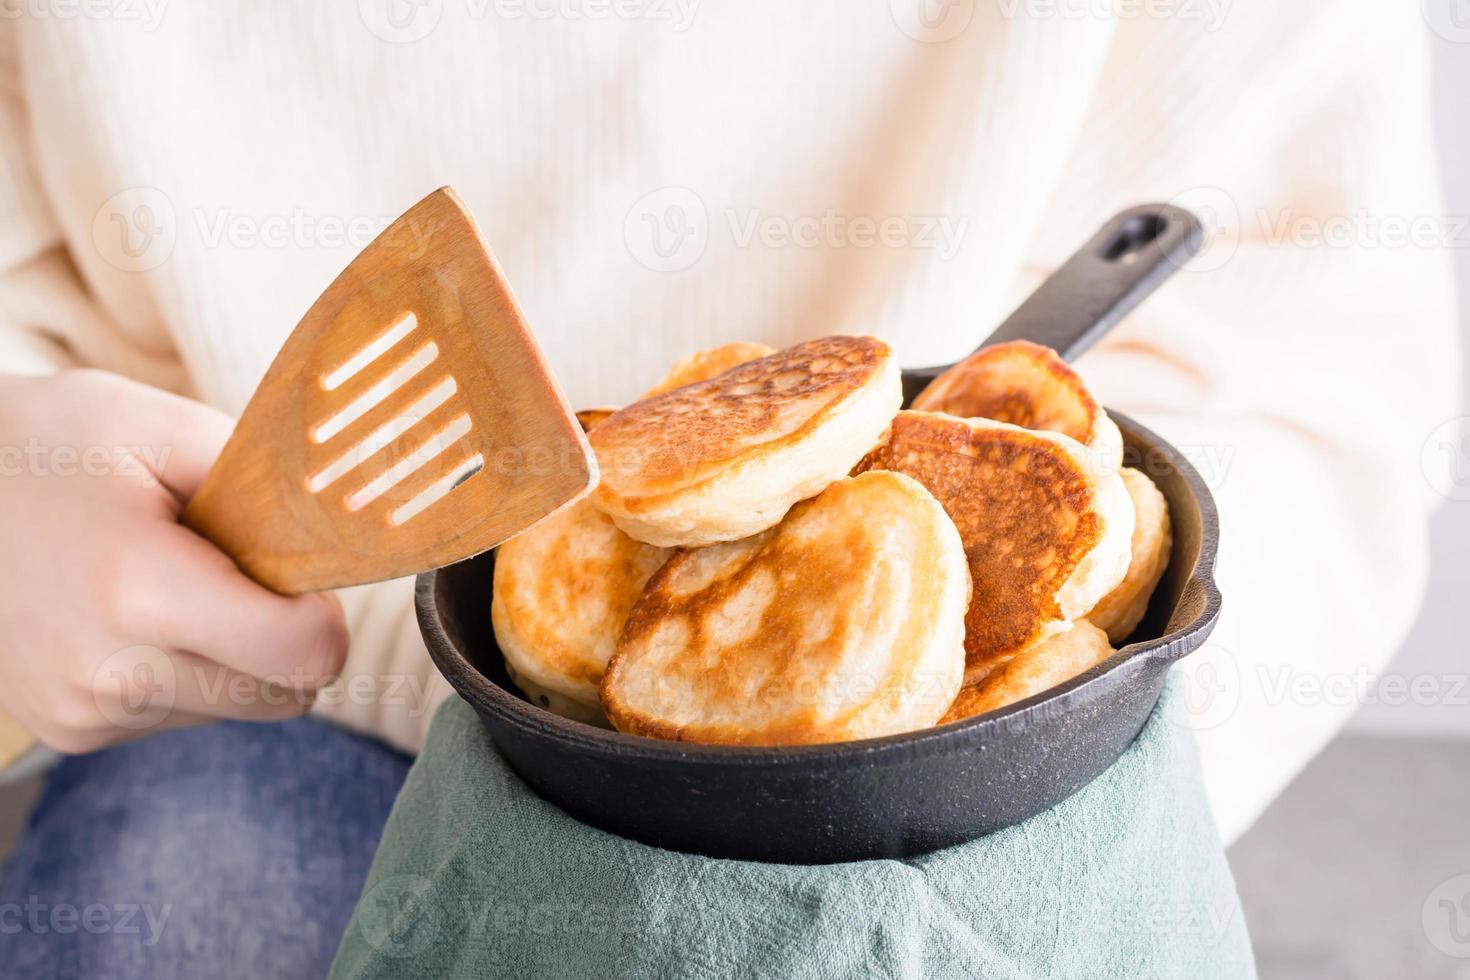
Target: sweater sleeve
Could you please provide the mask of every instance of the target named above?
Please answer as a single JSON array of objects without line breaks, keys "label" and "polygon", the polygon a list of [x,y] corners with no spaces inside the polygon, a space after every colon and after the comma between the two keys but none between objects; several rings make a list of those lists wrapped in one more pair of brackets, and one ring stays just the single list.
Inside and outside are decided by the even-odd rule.
[{"label": "sweater sleeve", "polygon": [[66,327],[68,320],[88,313],[80,282],[65,253],[58,230],[50,213],[34,166],[19,78],[16,45],[17,21],[0,19],[0,373],[48,373],[71,363]]},{"label": "sweater sleeve", "polygon": [[[1402,642],[1417,612],[1428,569],[1428,517],[1444,484],[1422,449],[1458,413],[1455,303],[1447,246],[1465,243],[1465,229],[1443,218],[1430,113],[1429,36],[1412,5],[1391,12],[1381,4],[1316,2],[1233,9],[1218,38],[1184,41],[1179,26],[1123,29],[1098,106],[1146,108],[1167,96],[1170,113],[1143,112],[1151,127],[1129,133],[1116,111],[1098,112],[1053,206],[1053,227],[1061,230],[1042,265],[1054,264],[1062,246],[1126,202],[1171,199],[1197,210],[1210,232],[1207,249],[1079,366],[1105,403],[1137,418],[1185,451],[1210,486],[1219,506],[1223,538],[1218,576],[1225,602],[1221,624],[1205,649],[1183,661],[1209,791],[1227,841],[1239,835],[1345,722]],[[1239,105],[1220,96],[1243,79],[1255,79]],[[1271,30],[1252,30],[1247,17],[1279,17]],[[1232,34],[1272,40],[1256,47],[1232,43]]]}]

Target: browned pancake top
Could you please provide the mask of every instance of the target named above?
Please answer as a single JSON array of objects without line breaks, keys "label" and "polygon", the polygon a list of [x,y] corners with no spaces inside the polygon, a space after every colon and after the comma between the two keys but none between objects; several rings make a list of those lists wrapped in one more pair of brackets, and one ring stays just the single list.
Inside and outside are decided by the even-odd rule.
[{"label": "browned pancake top", "polygon": [[689,384],[703,381],[716,376],[738,365],[774,354],[776,349],[764,344],[748,342],[737,342],[698,352],[674,364],[661,382],[643,395],[647,398]]},{"label": "browned pancake top", "polygon": [[837,336],[806,342],[733,368],[709,380],[686,385],[635,403],[606,418],[589,434],[602,474],[602,491],[627,499],[662,493],[702,482],[713,471],[800,436],[827,416],[829,411],[880,373],[891,353],[887,345],[873,338]]},{"label": "browned pancake top", "polygon": [[575,682],[599,683],[616,636],[646,582],[668,557],[668,551],[637,542],[619,531],[608,517],[583,500],[499,547],[493,582],[504,627],[514,629],[527,649],[542,661],[543,666]]},{"label": "browned pancake top", "polygon": [[1014,341],[979,350],[938,376],[913,402],[913,410],[940,412],[963,418],[988,418],[1029,428],[1060,432],[1084,444],[1089,441],[1100,408],[1079,377],[1052,349],[1026,341]]},{"label": "browned pancake top", "polygon": [[[934,654],[935,616],[944,608],[942,594],[967,587],[957,545],[944,552],[943,514],[918,486],[888,474],[839,481],[818,497],[795,505],[780,526],[741,540],[677,552],[649,582],[628,617],[602,690],[603,706],[621,731],[689,741],[758,744],[811,743],[849,738],[860,714],[903,712],[905,703],[942,696],[943,683],[917,674]],[[935,703],[932,717],[937,718],[953,695]],[[958,651],[950,646],[956,676],[958,682]]]},{"label": "browned pancake top", "polygon": [[1101,522],[1092,508],[1093,489],[1084,471],[1063,448],[1045,438],[1016,429],[980,427],[943,415],[904,411],[894,421],[888,441],[866,456],[855,471],[881,469],[902,472],[918,480],[938,499],[960,532],[973,582],[973,595],[966,619],[967,679],[975,679],[1038,639],[1044,626],[1062,615],[1054,597],[1102,535]]}]

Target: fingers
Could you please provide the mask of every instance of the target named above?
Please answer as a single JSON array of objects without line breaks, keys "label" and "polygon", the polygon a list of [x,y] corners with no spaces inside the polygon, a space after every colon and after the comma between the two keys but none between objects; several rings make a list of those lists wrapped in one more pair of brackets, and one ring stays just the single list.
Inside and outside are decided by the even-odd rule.
[{"label": "fingers", "polygon": [[299,717],[307,712],[315,701],[315,689],[295,689],[272,683],[210,661],[186,651],[175,651],[170,658],[176,675],[169,718],[216,720],[277,721]]},{"label": "fingers", "polygon": [[151,445],[140,446],[140,461],[157,480],[170,491],[181,505],[193,496],[233,431],[234,421],[225,414],[207,405],[145,386],[146,395],[138,396],[131,408],[142,416],[137,422],[139,432],[152,434]]},{"label": "fingers", "polygon": [[228,558],[203,539],[177,524],[160,521],[145,545],[119,556],[125,567],[112,573],[119,586],[111,603],[124,634],[146,636],[158,647],[187,651],[243,674],[295,689],[316,689],[328,683],[339,673],[347,653],[348,634],[341,606],[333,595],[316,594],[285,598],[249,580]]},{"label": "fingers", "polygon": [[194,494],[233,430],[231,417],[210,406],[105,372],[80,370],[66,372],[55,380],[64,388],[63,409],[82,416],[90,427],[112,444],[108,448],[125,451],[141,467],[141,474],[165,486],[180,505]]},{"label": "fingers", "polygon": [[79,754],[162,731],[205,724],[219,720],[280,721],[303,716],[315,702],[315,691],[293,690],[274,685],[183,651],[166,651],[152,647],[131,647],[108,659],[93,677],[90,689],[76,696],[81,703],[70,711],[48,712],[34,731],[51,747],[67,754]]}]

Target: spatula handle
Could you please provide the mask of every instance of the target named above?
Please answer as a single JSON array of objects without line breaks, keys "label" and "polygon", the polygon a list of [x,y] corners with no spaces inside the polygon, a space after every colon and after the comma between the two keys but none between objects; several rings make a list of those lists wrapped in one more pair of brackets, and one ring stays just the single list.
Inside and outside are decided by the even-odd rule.
[{"label": "spatula handle", "polygon": [[[1067,361],[1077,358],[1199,251],[1203,238],[1200,222],[1187,210],[1170,204],[1145,204],[1119,212],[1038,288],[987,338],[980,348],[1015,340],[1027,340],[1054,348]],[[950,365],[904,371],[906,404]]]}]

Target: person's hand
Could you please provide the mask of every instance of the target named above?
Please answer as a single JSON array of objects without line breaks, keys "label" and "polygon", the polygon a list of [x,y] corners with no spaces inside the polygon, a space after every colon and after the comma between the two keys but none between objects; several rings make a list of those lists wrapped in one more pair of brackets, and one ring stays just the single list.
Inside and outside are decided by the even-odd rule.
[{"label": "person's hand", "polygon": [[281,597],[246,578],[226,555],[177,522],[184,504],[199,485],[232,430],[230,418],[206,406],[102,372],[72,371],[44,379],[0,375],[0,706],[42,741],[63,752],[89,751],[144,732],[222,718],[265,720],[300,716],[342,666],[348,636],[341,608],[333,595]]}]

